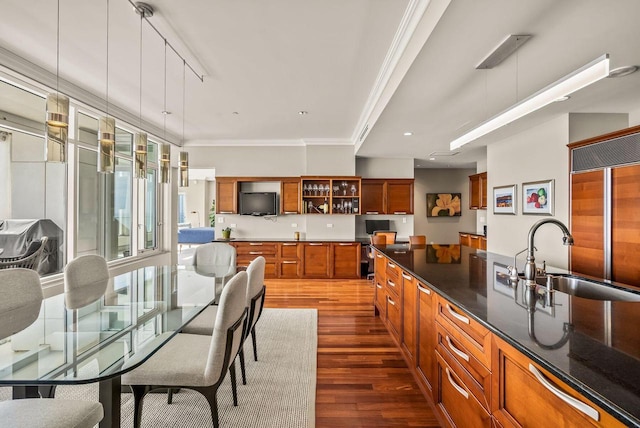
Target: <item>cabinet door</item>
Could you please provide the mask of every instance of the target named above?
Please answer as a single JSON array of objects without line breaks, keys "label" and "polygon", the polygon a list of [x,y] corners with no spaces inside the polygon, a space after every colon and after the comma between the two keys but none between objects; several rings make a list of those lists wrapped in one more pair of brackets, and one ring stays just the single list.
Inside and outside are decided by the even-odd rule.
[{"label": "cabinet door", "polygon": [[550,374],[502,340],[494,337],[494,360],[492,370],[493,383],[492,390],[492,414],[504,427],[539,426],[555,426],[578,427],[596,426],[619,427],[623,425],[583,396]]},{"label": "cabinet door", "polygon": [[571,232],[574,238],[574,245],[570,247],[571,271],[601,277],[605,277],[604,265],[604,170],[594,171],[571,174]]},{"label": "cabinet door", "polygon": [[433,380],[435,365],[435,336],[434,319],[435,315],[432,290],[420,282],[417,282],[418,296],[418,308],[417,319],[418,323],[417,332],[417,343],[418,345],[416,363],[417,371],[419,375],[419,379],[429,391],[433,391]]},{"label": "cabinet door", "polygon": [[485,172],[480,174],[480,209],[487,209],[488,204],[487,201],[487,173]]},{"label": "cabinet door", "polygon": [[300,214],[300,203],[301,199],[300,190],[300,179],[296,178],[290,179],[283,179],[281,183],[281,193],[280,197],[281,213],[284,214]]},{"label": "cabinet door", "polygon": [[360,244],[355,242],[351,243],[332,243],[332,278],[360,278]]},{"label": "cabinet door", "polygon": [[299,270],[300,264],[300,251],[302,244],[289,242],[279,243],[279,246],[278,277],[283,278],[297,278],[300,274]]},{"label": "cabinet door", "polygon": [[479,174],[476,174],[469,176],[469,209],[479,209],[481,204],[481,185],[480,181],[481,181]]},{"label": "cabinet door", "polygon": [[331,244],[327,243],[314,242],[302,244],[302,264],[301,275],[305,278],[329,278],[331,273],[330,266],[330,254]]},{"label": "cabinet door", "polygon": [[612,193],[611,197],[612,211],[612,220],[611,279],[618,282],[634,285],[640,285],[640,265],[637,260],[640,252],[640,202],[640,165],[633,166],[617,167],[612,169]]},{"label": "cabinet door", "polygon": [[223,214],[237,214],[237,181],[234,179],[217,178],[216,181],[216,213]]},{"label": "cabinet door", "polygon": [[385,193],[386,185],[384,180],[374,180],[364,179],[361,183],[361,194],[362,192],[361,202],[362,206],[361,211],[362,214],[385,214],[386,212]]},{"label": "cabinet door", "polygon": [[416,306],[418,292],[416,278],[403,271],[401,274],[403,284],[402,303],[403,308],[402,315],[403,319],[402,326],[403,333],[402,336],[402,349],[410,363],[410,367],[415,367],[416,343]]},{"label": "cabinet door", "polygon": [[389,214],[413,214],[413,197],[414,193],[413,189],[414,185],[414,180],[387,180],[387,208],[386,212]]}]

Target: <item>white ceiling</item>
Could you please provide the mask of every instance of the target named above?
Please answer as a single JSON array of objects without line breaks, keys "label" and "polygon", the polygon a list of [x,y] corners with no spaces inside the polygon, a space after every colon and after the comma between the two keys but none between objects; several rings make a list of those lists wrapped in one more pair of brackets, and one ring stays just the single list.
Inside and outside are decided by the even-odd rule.
[{"label": "white ceiling", "polygon": [[[435,5],[448,4],[448,0],[197,0],[184,1],[148,0],[156,12],[150,20],[205,79],[201,82],[187,69],[185,136],[188,144],[278,144],[321,141],[353,143],[366,123],[370,129],[364,143],[356,145],[357,156],[414,158],[422,166],[469,167],[485,156],[484,145],[566,112],[640,112],[640,72],[620,79],[605,79],[572,95],[571,100],[549,106],[467,146],[456,156],[436,156],[436,161],[425,160],[433,152],[449,153],[449,142],[467,130],[603,54],[610,53],[611,66],[640,65],[640,3],[636,0],[482,0],[452,0],[443,14]],[[165,61],[163,40],[147,25],[143,25],[142,97],[140,93],[140,19],[127,0],[109,0],[109,101],[156,126],[163,127]],[[106,0],[60,0],[60,76],[103,98],[106,92]],[[3,0],[0,46],[53,73],[56,69],[56,2],[51,0]],[[167,132],[182,136],[183,62],[168,48],[167,61]],[[533,37],[515,54],[492,70],[475,70],[475,66],[508,34],[529,34]],[[414,32],[408,20],[430,3]],[[402,52],[401,36],[406,38],[408,48]],[[427,22],[437,22],[432,32]]]}]

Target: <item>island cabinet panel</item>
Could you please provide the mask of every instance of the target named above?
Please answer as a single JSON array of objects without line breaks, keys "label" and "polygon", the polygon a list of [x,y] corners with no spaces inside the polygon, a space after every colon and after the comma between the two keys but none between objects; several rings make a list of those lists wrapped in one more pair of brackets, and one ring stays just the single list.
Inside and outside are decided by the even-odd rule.
[{"label": "island cabinet panel", "polygon": [[433,389],[433,380],[435,368],[435,319],[435,307],[434,302],[435,296],[433,291],[428,287],[420,282],[417,282],[418,295],[417,318],[418,325],[416,330],[418,348],[416,358],[416,369],[418,376],[418,380],[430,396]]},{"label": "island cabinet panel", "polygon": [[237,179],[230,179],[221,177],[216,179],[216,213],[221,214],[238,214],[237,202],[238,184]]},{"label": "island cabinet panel", "polygon": [[401,271],[402,287],[402,338],[401,347],[411,368],[415,367],[416,345],[417,335],[416,320],[418,293],[417,280],[407,272]]},{"label": "island cabinet panel", "polygon": [[332,243],[332,249],[331,253],[332,261],[332,278],[360,278],[360,259],[361,253],[360,244],[356,242],[342,242],[340,243]]},{"label": "island cabinet panel", "polygon": [[402,339],[402,286],[401,270],[394,261],[387,259],[386,262],[386,284],[387,304],[386,308],[387,318],[387,326],[391,334],[396,340],[399,345]]},{"label": "island cabinet panel", "polygon": [[474,395],[464,383],[459,375],[437,351],[436,354],[436,383],[434,393],[434,399],[437,409],[448,426],[452,427],[469,428],[490,428],[492,420],[491,416],[488,412],[477,400]]},{"label": "island cabinet panel", "polygon": [[612,280],[619,282],[634,285],[640,285],[640,263],[638,263],[638,254],[640,250],[640,197],[640,165],[627,166],[612,168],[612,193],[611,197],[612,211],[612,249],[611,260]]},{"label": "island cabinet panel", "polygon": [[504,427],[554,426],[563,427],[620,427],[625,426],[583,396],[535,363],[501,339],[494,337],[493,344],[495,357],[492,370],[492,413],[496,420]]},{"label": "island cabinet panel", "polygon": [[279,255],[277,269],[279,278],[298,278],[300,275],[300,260],[301,244],[288,242],[278,243],[279,249]]},{"label": "island cabinet panel", "polygon": [[386,203],[385,199],[386,191],[386,180],[367,179],[363,179],[361,183],[362,197],[362,206],[361,213],[366,214],[386,214]]},{"label": "island cabinet panel", "polygon": [[280,200],[281,208],[280,210],[282,214],[300,214],[300,205],[301,197],[300,190],[301,182],[300,178],[286,178],[281,180],[281,191]]},{"label": "island cabinet panel", "polygon": [[374,310],[375,314],[380,316],[381,320],[386,321],[386,259],[378,250],[374,250],[374,282],[375,288],[374,292],[375,294],[375,308]]},{"label": "island cabinet panel", "polygon": [[331,261],[330,257],[331,249],[331,243],[321,242],[302,243],[302,252],[301,259],[302,263],[301,272],[302,277],[307,278],[330,278],[331,274]]},{"label": "island cabinet panel", "polygon": [[386,212],[389,214],[413,214],[414,200],[414,180],[393,179],[395,180],[387,180],[387,208]]}]

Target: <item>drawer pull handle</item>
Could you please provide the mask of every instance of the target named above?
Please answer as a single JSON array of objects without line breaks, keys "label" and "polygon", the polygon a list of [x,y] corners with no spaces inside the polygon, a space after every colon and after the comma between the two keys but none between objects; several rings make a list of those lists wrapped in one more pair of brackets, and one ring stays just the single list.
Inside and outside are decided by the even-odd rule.
[{"label": "drawer pull handle", "polygon": [[383,285],[381,285],[378,283],[376,283],[376,287],[380,289],[384,288],[381,286]]},{"label": "drawer pull handle", "polygon": [[480,238],[477,236],[470,236],[470,239],[476,240]]},{"label": "drawer pull handle", "polygon": [[387,280],[387,283],[391,286],[395,288],[396,286],[396,284],[392,281],[391,280]]},{"label": "drawer pull handle", "polygon": [[465,353],[460,350],[455,346],[453,344],[448,335],[445,337],[448,345],[452,352],[453,352],[461,358],[468,362],[469,360],[469,356]]},{"label": "drawer pull handle", "polygon": [[299,244],[295,243],[284,243],[281,245],[286,246],[295,246]]},{"label": "drawer pull handle", "polygon": [[466,399],[470,398],[468,392],[457,384],[452,377],[449,368],[445,368],[446,374],[450,384]]},{"label": "drawer pull handle", "polygon": [[376,257],[380,258],[384,257],[380,254],[378,253],[377,252]]},{"label": "drawer pull handle", "polygon": [[252,242],[248,244],[251,246],[261,246],[264,244],[260,243],[256,243]]},{"label": "drawer pull handle", "polygon": [[572,407],[582,412],[596,421],[599,421],[599,412],[595,409],[571,396],[560,390],[551,383],[531,362],[529,365],[529,370],[544,387],[557,397]]},{"label": "drawer pull handle", "polygon": [[389,297],[387,297],[388,302],[392,305],[395,306],[395,302]]},{"label": "drawer pull handle", "polygon": [[219,214],[235,214],[231,211],[220,211]]},{"label": "drawer pull handle", "polygon": [[339,246],[352,246],[355,244],[351,243],[339,243]]},{"label": "drawer pull handle", "polygon": [[321,243],[309,243],[310,246],[322,246],[325,244]]},{"label": "drawer pull handle", "polygon": [[378,214],[378,211],[367,211],[366,214]]},{"label": "drawer pull handle", "polygon": [[297,261],[283,261],[280,263],[285,264],[297,264]]},{"label": "drawer pull handle", "polygon": [[455,312],[447,302],[446,307],[447,309],[450,314],[455,318],[461,322],[465,323],[466,324],[470,324],[470,322],[469,318],[463,316]]},{"label": "drawer pull handle", "polygon": [[284,214],[298,214],[298,212],[296,211],[285,211]]},{"label": "drawer pull handle", "polygon": [[419,283],[418,286],[419,291],[420,291],[428,295],[431,295],[431,290],[422,286]]},{"label": "drawer pull handle", "polygon": [[396,265],[392,263],[388,262],[388,267],[393,268],[391,269],[395,269],[396,267]]},{"label": "drawer pull handle", "polygon": [[404,211],[394,211],[394,214],[405,214],[408,212]]},{"label": "drawer pull handle", "polygon": [[465,238],[469,237],[469,235],[465,234],[460,234],[460,237]]},{"label": "drawer pull handle", "polygon": [[249,254],[252,255],[260,255],[264,253],[261,251],[250,251]]},{"label": "drawer pull handle", "polygon": [[412,280],[413,278],[411,276],[407,275],[404,273],[402,273],[402,277],[407,280]]}]

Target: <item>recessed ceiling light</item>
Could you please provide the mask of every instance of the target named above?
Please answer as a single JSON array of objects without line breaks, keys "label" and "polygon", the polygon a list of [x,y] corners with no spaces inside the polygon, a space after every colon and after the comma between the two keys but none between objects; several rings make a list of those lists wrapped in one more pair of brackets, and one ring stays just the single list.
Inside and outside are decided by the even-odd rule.
[{"label": "recessed ceiling light", "polygon": [[416,167],[421,167],[421,165],[420,164],[416,164]]},{"label": "recessed ceiling light", "polygon": [[402,135],[406,136],[410,136],[414,134],[411,132],[404,132],[405,133]]},{"label": "recessed ceiling light", "polygon": [[611,78],[623,77],[631,74],[637,71],[639,67],[634,65],[630,66],[624,66],[616,68],[610,71],[608,77]]},{"label": "recessed ceiling light", "polygon": [[164,115],[168,115],[173,114],[169,111],[163,110],[161,113]]},{"label": "recessed ceiling light", "polygon": [[235,115],[239,115],[239,112],[237,111],[233,111],[232,114]]},{"label": "recessed ceiling light", "polygon": [[437,159],[434,157],[431,157],[428,159],[432,161]]},{"label": "recessed ceiling light", "polygon": [[302,110],[297,113],[300,115],[307,115],[308,113],[308,111],[306,111]]},{"label": "recessed ceiling light", "polygon": [[566,95],[561,97],[560,97],[554,100],[554,102],[562,102],[567,100],[570,99],[570,96]]}]

